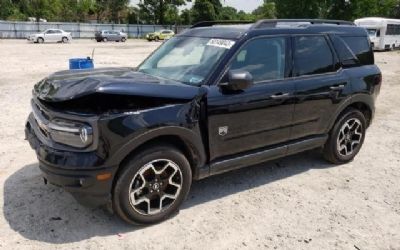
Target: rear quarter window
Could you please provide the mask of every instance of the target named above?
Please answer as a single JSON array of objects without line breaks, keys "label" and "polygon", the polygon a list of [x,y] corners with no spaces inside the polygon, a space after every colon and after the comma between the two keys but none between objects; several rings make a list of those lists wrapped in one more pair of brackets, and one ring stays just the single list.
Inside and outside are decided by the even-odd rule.
[{"label": "rear quarter window", "polygon": [[341,37],[348,46],[356,56],[359,61],[361,65],[367,65],[374,64],[374,59],[373,52],[368,39],[366,36],[357,37],[349,36],[343,36]]}]

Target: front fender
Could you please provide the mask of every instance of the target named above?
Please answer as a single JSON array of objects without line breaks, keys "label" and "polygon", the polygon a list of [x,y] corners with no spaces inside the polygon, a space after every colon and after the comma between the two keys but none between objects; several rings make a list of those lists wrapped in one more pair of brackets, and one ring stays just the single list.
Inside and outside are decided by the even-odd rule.
[{"label": "front fender", "polygon": [[201,137],[197,134],[191,130],[183,127],[173,126],[166,127],[161,127],[149,130],[124,144],[110,159],[111,162],[116,162],[119,164],[132,152],[139,147],[145,143],[156,138],[163,136],[176,136],[180,138],[184,141],[186,145],[190,147],[197,159],[196,162],[196,167],[200,167],[205,165],[206,160],[206,156]]},{"label": "front fender", "polygon": [[[102,145],[104,145],[104,155],[107,160],[106,165],[120,165],[124,159],[141,146],[148,142],[163,136],[178,137],[184,144],[191,157],[193,168],[193,175],[196,180],[200,172],[208,175],[208,169],[206,165],[206,153],[199,121],[199,110],[195,100],[187,103],[176,104],[125,114],[121,116],[107,118],[101,121],[100,128]],[[172,145],[177,142],[171,140]]]}]

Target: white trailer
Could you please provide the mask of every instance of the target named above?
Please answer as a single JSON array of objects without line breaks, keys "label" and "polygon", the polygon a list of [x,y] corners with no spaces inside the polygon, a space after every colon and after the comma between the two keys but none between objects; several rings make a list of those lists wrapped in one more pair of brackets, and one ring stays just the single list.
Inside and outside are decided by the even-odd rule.
[{"label": "white trailer", "polygon": [[354,21],[357,26],[363,27],[367,29],[372,45],[374,50],[386,50],[398,48],[400,47],[400,19],[392,19],[376,17],[369,17],[365,18],[358,19]]}]

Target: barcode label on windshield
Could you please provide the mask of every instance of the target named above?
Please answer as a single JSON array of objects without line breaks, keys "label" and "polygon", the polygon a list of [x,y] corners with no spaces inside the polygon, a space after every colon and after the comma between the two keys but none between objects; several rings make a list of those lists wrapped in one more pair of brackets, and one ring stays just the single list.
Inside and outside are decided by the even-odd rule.
[{"label": "barcode label on windshield", "polygon": [[207,44],[209,46],[213,46],[220,47],[224,48],[229,49],[235,44],[235,41],[223,39],[210,39]]}]

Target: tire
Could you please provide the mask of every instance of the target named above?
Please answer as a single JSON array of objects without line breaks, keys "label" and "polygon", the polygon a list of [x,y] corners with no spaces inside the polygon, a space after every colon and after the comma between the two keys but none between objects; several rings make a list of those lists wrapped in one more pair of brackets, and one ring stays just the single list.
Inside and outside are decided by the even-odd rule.
[{"label": "tire", "polygon": [[159,41],[159,37],[157,35],[154,39],[154,41],[158,42]]},{"label": "tire", "polygon": [[107,42],[109,40],[107,38],[103,38],[103,42]]},{"label": "tire", "polygon": [[[140,152],[127,161],[118,175],[116,181],[113,191],[113,209],[120,218],[131,224],[152,224],[157,223],[166,219],[176,212],[189,193],[192,179],[192,175],[190,165],[188,161],[182,153],[174,147],[167,145],[161,145],[149,148]],[[149,203],[153,209],[149,213]],[[161,203],[162,209],[158,209]],[[161,172],[156,173],[154,169]],[[153,164],[154,168],[150,168]]]},{"label": "tire", "polygon": [[44,43],[44,39],[41,37],[40,36],[37,40],[37,43]]},{"label": "tire", "polygon": [[329,137],[325,145],[323,150],[324,158],[328,161],[335,164],[343,164],[352,161],[357,154],[361,148],[365,138],[366,130],[366,121],[365,117],[363,113],[356,109],[351,108],[345,111],[338,119],[334,125],[329,135]]},{"label": "tire", "polygon": [[121,42],[126,42],[126,38],[123,37],[121,40]]},{"label": "tire", "polygon": [[62,43],[68,43],[69,41],[70,40],[66,37],[63,37],[62,39]]}]

